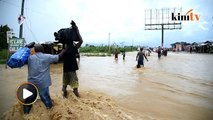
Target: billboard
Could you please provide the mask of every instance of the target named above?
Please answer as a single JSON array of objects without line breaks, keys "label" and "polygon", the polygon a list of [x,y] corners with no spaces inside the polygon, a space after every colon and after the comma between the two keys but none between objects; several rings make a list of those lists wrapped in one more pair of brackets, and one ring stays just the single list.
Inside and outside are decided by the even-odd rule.
[{"label": "billboard", "polygon": [[181,22],[179,21],[172,20],[172,14],[175,14],[182,13],[182,8],[163,8],[161,9],[146,9],[145,12],[145,30],[163,30],[161,29],[168,30],[179,29],[183,28],[181,26]]}]

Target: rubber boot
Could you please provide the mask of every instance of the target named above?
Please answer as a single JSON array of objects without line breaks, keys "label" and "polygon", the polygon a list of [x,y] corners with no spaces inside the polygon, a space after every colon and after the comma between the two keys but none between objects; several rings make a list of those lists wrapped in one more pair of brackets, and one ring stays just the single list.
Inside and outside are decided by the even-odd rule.
[{"label": "rubber boot", "polygon": [[30,111],[32,107],[32,105],[23,105],[23,108],[24,114],[29,114]]},{"label": "rubber boot", "polygon": [[63,86],[62,90],[63,92],[63,97],[66,98],[67,98],[67,89],[66,91],[67,86]]},{"label": "rubber boot", "polygon": [[73,91],[74,94],[78,97],[80,97],[78,90],[78,88],[74,88]]}]

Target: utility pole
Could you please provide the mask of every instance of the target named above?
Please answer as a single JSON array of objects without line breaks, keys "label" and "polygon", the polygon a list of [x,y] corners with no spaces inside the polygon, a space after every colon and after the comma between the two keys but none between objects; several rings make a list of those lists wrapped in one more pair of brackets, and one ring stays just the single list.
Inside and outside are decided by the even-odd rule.
[{"label": "utility pole", "polygon": [[162,31],[162,36],[161,41],[162,39],[161,43],[161,47],[163,48],[164,40],[164,24],[162,24],[162,29],[161,27]]},{"label": "utility pole", "polygon": [[108,48],[109,46],[108,50],[109,54],[110,52],[110,31],[109,33],[109,37],[108,35],[109,38],[108,43]]},{"label": "utility pole", "polygon": [[132,43],[131,50],[133,50],[134,40],[135,39],[132,39]]},{"label": "utility pole", "polygon": [[[19,38],[23,38],[23,23],[20,25]],[[25,0],[22,0],[21,13],[21,18],[24,14],[24,4]]]}]

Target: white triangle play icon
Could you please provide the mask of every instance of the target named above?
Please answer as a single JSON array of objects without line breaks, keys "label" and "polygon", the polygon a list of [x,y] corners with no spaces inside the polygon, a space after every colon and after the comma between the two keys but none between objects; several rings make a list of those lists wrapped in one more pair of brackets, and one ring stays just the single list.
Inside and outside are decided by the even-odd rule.
[{"label": "white triangle play icon", "polygon": [[34,94],[30,91],[24,88],[23,91],[23,99],[25,99],[31,96],[32,95]]}]

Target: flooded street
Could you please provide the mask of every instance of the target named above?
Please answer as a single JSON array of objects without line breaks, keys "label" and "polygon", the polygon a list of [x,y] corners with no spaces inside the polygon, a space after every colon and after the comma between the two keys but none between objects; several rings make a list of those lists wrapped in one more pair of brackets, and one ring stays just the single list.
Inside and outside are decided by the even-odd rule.
[{"label": "flooded street", "polygon": [[[126,53],[126,61],[122,60],[121,54],[116,62],[113,56],[109,57],[81,57],[81,61],[79,63],[79,69],[77,72],[80,84],[79,90],[92,90],[106,94],[114,99],[120,105],[150,118],[164,120],[213,120],[213,63],[212,65],[213,55],[207,54],[173,53],[169,52],[167,57],[162,56],[159,60],[157,57],[157,53],[153,53],[148,58],[150,62],[145,62],[145,68],[136,69],[136,52],[132,52],[130,53]],[[0,67],[0,86],[1,113],[5,112],[16,101],[15,94],[16,87],[22,82],[27,80],[27,65],[20,69],[5,69],[3,64]],[[51,74],[53,85],[50,87],[51,93],[60,94],[62,81],[62,64],[53,64],[51,67]]]},{"label": "flooded street", "polygon": [[137,111],[143,114],[150,115],[157,119],[168,119],[166,120],[175,119],[191,119],[195,120],[204,119],[209,119],[209,120],[213,118],[213,67],[212,63],[213,59],[213,55],[205,54],[172,53],[171,53],[166,57],[162,56],[160,60],[157,58],[157,54],[153,53],[148,58],[150,62],[145,62],[145,68],[137,69],[135,67],[136,63],[135,59],[136,53],[128,53],[125,61],[122,60],[121,55],[118,61],[116,61],[110,57],[108,58],[88,57],[82,58],[80,65],[80,69],[78,72],[81,83],[82,86],[91,88],[99,91],[103,91],[108,94],[113,96],[124,106]]}]

